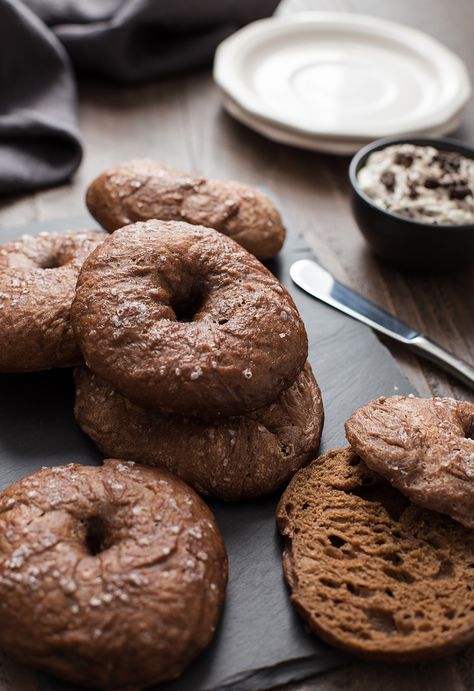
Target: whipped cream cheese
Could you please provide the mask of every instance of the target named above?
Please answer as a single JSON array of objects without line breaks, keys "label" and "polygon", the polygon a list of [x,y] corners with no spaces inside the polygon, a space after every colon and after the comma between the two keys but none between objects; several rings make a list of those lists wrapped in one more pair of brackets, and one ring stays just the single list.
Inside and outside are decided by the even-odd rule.
[{"label": "whipped cream cheese", "polygon": [[360,189],[380,207],[387,210],[425,223],[459,225],[474,223],[474,160],[455,152],[440,150],[431,146],[420,146],[407,143],[392,145],[374,152],[369,156],[364,167],[360,169],[357,179]]}]

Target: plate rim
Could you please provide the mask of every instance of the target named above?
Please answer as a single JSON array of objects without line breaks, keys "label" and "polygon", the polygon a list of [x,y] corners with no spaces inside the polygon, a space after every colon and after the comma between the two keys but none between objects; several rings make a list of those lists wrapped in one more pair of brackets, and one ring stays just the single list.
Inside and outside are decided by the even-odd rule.
[{"label": "plate rim", "polygon": [[[401,135],[416,131],[440,127],[465,106],[472,93],[471,83],[468,71],[462,59],[439,41],[425,32],[403,24],[369,15],[341,12],[305,11],[289,15],[277,16],[258,20],[241,29],[223,41],[216,50],[213,71],[214,80],[218,87],[251,116],[265,120],[275,127],[282,127],[304,136],[363,139],[374,139],[382,136]],[[252,97],[251,91],[239,76],[239,68],[249,49],[253,47],[256,41],[274,37],[290,31],[296,33],[302,24],[312,24],[315,30],[327,29],[333,26],[345,26],[350,30],[356,26],[390,39],[429,59],[439,74],[441,66],[457,78],[457,93],[439,109],[409,121],[400,128],[389,127],[367,128],[335,128],[307,127],[296,124],[289,119],[270,114],[258,99]]]},{"label": "plate rim", "polygon": [[[222,92],[224,109],[234,118],[247,127],[270,140],[282,144],[321,153],[348,157],[352,156],[362,148],[374,141],[374,137],[354,139],[346,138],[336,138],[325,136],[308,136],[283,127],[278,127],[247,112],[226,93]],[[427,130],[418,130],[405,133],[400,136],[418,136],[443,137],[452,132],[460,125],[462,112],[458,111],[448,120],[438,127]]]}]

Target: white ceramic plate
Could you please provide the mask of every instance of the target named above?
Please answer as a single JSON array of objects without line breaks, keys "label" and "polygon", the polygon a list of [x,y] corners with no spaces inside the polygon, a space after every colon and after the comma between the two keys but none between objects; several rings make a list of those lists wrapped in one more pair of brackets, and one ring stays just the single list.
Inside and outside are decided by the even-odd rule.
[{"label": "white ceramic plate", "polygon": [[[368,143],[373,139],[351,139],[324,137],[306,136],[292,130],[274,126],[263,120],[255,117],[245,111],[228,96],[223,95],[223,103],[226,110],[238,121],[261,134],[270,140],[289,145],[320,152],[341,155],[352,155]],[[428,130],[421,130],[411,133],[413,135],[439,137],[452,132],[460,125],[462,113],[458,112],[455,116],[439,127]]]},{"label": "white ceramic plate", "polygon": [[233,34],[218,47],[214,67],[214,77],[221,90],[251,117],[265,120],[268,126],[282,127],[304,136],[371,140],[378,137],[430,130],[439,127],[459,113],[472,93],[466,68],[459,58],[433,38],[414,29],[373,17],[352,14],[323,12],[305,12],[291,16],[275,17],[258,21]]}]

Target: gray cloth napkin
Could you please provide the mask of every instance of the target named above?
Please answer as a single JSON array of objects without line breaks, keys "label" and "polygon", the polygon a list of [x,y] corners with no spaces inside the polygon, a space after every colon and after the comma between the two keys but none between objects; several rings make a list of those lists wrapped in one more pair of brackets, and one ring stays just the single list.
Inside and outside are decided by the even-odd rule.
[{"label": "gray cloth napkin", "polygon": [[82,149],[77,119],[75,73],[131,84],[148,81],[209,64],[218,43],[241,26],[257,18],[271,14],[279,0],[23,0],[0,0],[0,195],[28,191],[57,184],[68,179],[80,164]]}]

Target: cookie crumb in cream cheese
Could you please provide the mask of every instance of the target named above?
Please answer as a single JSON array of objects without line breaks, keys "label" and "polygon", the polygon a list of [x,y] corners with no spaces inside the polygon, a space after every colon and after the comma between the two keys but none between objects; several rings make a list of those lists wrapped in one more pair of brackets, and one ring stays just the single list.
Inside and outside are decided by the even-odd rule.
[{"label": "cookie crumb in cream cheese", "polygon": [[460,225],[474,223],[474,160],[453,151],[440,150],[431,146],[421,146],[407,143],[392,145],[374,152],[369,156],[364,166],[359,170],[357,178],[360,189],[381,208],[421,222],[435,224]]}]

